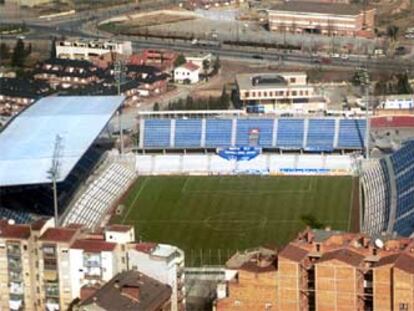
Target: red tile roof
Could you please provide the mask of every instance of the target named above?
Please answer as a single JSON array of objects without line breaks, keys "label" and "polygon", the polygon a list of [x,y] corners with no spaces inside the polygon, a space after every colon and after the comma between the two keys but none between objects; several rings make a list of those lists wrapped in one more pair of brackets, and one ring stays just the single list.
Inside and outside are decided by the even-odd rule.
[{"label": "red tile roof", "polygon": [[286,258],[293,261],[298,262],[299,262],[305,258],[308,253],[308,251],[290,244],[289,244],[279,253],[279,257]]},{"label": "red tile roof", "polygon": [[125,232],[129,232],[127,231],[131,230],[132,226],[126,225],[119,225],[115,224],[106,227],[106,230],[110,231]]},{"label": "red tile roof", "polygon": [[135,245],[135,249],[138,251],[146,253],[149,253],[156,248],[157,244],[156,243],[146,242],[141,242],[143,243],[138,243]]},{"label": "red tile roof", "polygon": [[72,244],[71,248],[74,249],[81,249],[87,252],[96,252],[113,251],[115,248],[117,244],[115,243],[108,242],[99,240],[77,240]]},{"label": "red tile roof", "polygon": [[22,239],[26,239],[30,238],[31,230],[29,225],[19,225],[15,224],[13,225],[9,225],[7,221],[1,221],[0,224],[0,237],[3,238]]},{"label": "red tile roof", "polygon": [[404,253],[396,253],[398,254],[393,254],[382,258],[373,266],[375,267],[379,267],[391,264],[395,266],[394,267],[404,271],[411,274],[414,274],[414,257]]},{"label": "red tile roof", "polygon": [[355,252],[348,249],[340,249],[338,250],[326,253],[322,256],[318,262],[319,263],[332,260],[337,260],[345,263],[355,267],[359,266],[364,260],[365,256],[359,254]]},{"label": "red tile roof", "polygon": [[70,242],[77,232],[77,230],[68,228],[48,228],[40,238],[41,241],[64,242]]},{"label": "red tile roof", "polygon": [[199,69],[199,66],[191,62],[189,62],[185,63],[182,67],[183,67],[189,70],[190,71],[194,71]]},{"label": "red tile roof", "polygon": [[35,231],[41,230],[48,220],[49,219],[43,218],[41,218],[37,220],[31,224],[32,231],[33,230],[37,230]]}]

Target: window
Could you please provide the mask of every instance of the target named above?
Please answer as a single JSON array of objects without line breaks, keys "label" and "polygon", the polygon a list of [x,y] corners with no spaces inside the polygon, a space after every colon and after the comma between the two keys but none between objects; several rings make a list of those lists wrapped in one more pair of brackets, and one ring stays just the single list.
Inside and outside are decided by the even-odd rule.
[{"label": "window", "polygon": [[292,91],[292,96],[297,96],[297,91]]},{"label": "window", "polygon": [[409,306],[408,303],[400,303],[399,306],[399,311],[404,311],[409,310]]},{"label": "window", "polygon": [[258,97],[261,97],[262,96],[261,92],[258,92]]},{"label": "window", "polygon": [[245,92],[244,95],[245,97],[249,97],[249,92]]},{"label": "window", "polygon": [[254,92],[252,92],[252,97],[256,97],[256,93]]},{"label": "window", "polygon": [[291,79],[290,77],[290,83],[295,83],[296,82],[296,78],[292,77]]},{"label": "window", "polygon": [[264,92],[264,97],[267,97],[267,92]]},{"label": "window", "polygon": [[27,251],[27,245],[23,245],[23,250],[26,251]]}]

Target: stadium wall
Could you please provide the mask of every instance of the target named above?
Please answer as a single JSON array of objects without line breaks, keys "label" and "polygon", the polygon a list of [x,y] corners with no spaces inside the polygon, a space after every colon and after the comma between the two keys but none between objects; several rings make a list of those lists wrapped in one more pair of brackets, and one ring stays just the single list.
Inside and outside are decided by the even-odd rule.
[{"label": "stadium wall", "polygon": [[246,161],[227,160],[215,154],[170,154],[136,155],[136,170],[139,175],[237,175],[249,174],[262,175],[353,175],[356,171],[356,159],[349,155],[331,155],[309,154],[294,154],[284,155],[267,153],[259,155],[253,159]]},{"label": "stadium wall", "polygon": [[362,227],[364,231],[372,235],[385,232],[389,234],[397,234],[403,236],[409,236],[413,234],[414,230],[414,141],[408,141],[401,148],[392,154],[377,160],[375,160],[364,168],[361,177],[361,195],[363,222]]}]

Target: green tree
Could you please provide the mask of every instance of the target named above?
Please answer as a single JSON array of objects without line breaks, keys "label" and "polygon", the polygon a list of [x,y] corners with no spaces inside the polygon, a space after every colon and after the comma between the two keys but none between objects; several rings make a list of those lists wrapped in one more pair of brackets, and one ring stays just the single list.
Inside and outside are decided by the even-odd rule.
[{"label": "green tree", "polygon": [[314,229],[322,229],[324,226],[324,224],[319,221],[313,214],[305,214],[300,216],[301,221],[307,226],[308,226]]},{"label": "green tree", "polygon": [[389,25],[386,30],[386,33],[388,37],[394,41],[396,42],[399,31],[399,27],[394,25]]},{"label": "green tree", "polygon": [[4,43],[4,42],[0,44],[0,61],[2,61],[6,59],[10,58],[10,50],[6,43]]},{"label": "green tree", "polygon": [[23,40],[19,39],[18,40],[13,50],[12,59],[12,66],[17,67],[23,67],[25,61],[27,54],[26,56],[25,46]]},{"label": "green tree", "polygon": [[203,70],[205,81],[208,81],[208,76],[210,65],[210,61],[206,59],[204,60],[203,60],[202,64]]},{"label": "green tree", "polygon": [[157,102],[155,102],[153,106],[153,111],[160,111],[160,104]]},{"label": "green tree", "polygon": [[224,84],[222,91],[222,93],[219,100],[220,104],[220,108],[223,109],[229,109],[230,103],[230,97],[227,92],[226,87]]},{"label": "green tree", "polygon": [[397,93],[400,94],[412,94],[413,92],[412,88],[409,82],[409,79],[407,73],[405,73],[397,76],[398,81],[397,82]]},{"label": "green tree", "polygon": [[51,44],[50,58],[53,59],[55,59],[57,55],[56,50],[56,37],[53,37]]},{"label": "green tree", "polygon": [[215,74],[218,73],[218,72],[221,67],[221,62],[219,56],[217,55],[213,64],[213,69]]},{"label": "green tree", "polygon": [[183,54],[179,54],[175,60],[174,62],[174,66],[177,67],[178,67],[186,63],[186,59],[184,55]]}]

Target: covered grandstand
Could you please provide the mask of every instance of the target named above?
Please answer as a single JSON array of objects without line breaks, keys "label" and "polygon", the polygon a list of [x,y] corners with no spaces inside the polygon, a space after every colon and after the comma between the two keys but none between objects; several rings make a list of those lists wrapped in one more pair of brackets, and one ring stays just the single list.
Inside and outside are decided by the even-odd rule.
[{"label": "covered grandstand", "polygon": [[267,150],[285,150],[313,152],[354,151],[364,148],[366,123],[365,119],[355,118],[344,118],[322,117],[317,118],[275,117],[268,118],[264,117],[200,117],[190,117],[144,118],[140,119],[139,138],[138,148],[142,150],[167,149],[208,149],[225,148],[235,146],[257,146]]},{"label": "covered grandstand", "polygon": [[[30,221],[30,214],[51,214],[53,210],[50,172],[54,159],[58,164],[57,177],[60,208],[62,209],[76,190],[79,184],[82,183],[100,160],[107,149],[112,147],[112,141],[101,136],[106,126],[125,99],[121,96],[97,96],[71,97],[47,97],[36,102],[11,121],[0,133],[0,217],[12,218],[20,222]],[[57,149],[56,143],[58,136],[61,143]],[[27,217],[16,217],[16,212]]]},{"label": "covered grandstand", "polygon": [[408,141],[397,151],[378,160],[374,160],[367,164],[361,176],[361,180],[362,222],[363,231],[373,234],[379,234],[385,232],[391,234],[395,233],[404,236],[410,236],[414,231],[414,141]]}]

